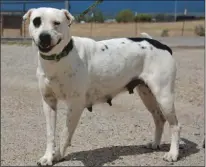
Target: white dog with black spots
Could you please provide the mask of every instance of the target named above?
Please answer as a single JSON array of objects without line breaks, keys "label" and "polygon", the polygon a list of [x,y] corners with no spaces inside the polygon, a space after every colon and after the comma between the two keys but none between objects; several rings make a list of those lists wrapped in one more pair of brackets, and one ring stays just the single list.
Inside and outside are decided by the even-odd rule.
[{"label": "white dog with black spots", "polygon": [[[165,154],[163,159],[167,161],[177,161],[179,152],[180,126],[176,117],[174,101],[176,70],[176,64],[172,54],[172,50],[167,46],[158,41],[153,39],[148,34],[142,33],[143,37],[135,38],[120,38],[98,41],[88,38],[71,36],[70,31],[70,25],[74,22],[74,17],[66,10],[61,10],[53,8],[39,8],[35,9],[31,9],[23,16],[23,20],[30,19],[29,32],[34,44],[38,49],[38,63],[37,74],[39,82],[39,86],[42,98],[43,108],[46,120],[47,136],[47,140],[46,151],[43,157],[38,161],[38,165],[52,165],[54,161],[58,161],[64,158],[67,147],[71,144],[71,140],[82,113],[85,108],[92,112],[92,105],[107,102],[111,107],[113,98],[121,92],[127,91],[131,94],[135,88],[139,94],[144,104],[153,117],[155,125],[154,141],[146,146],[158,150],[165,122],[168,121],[171,129],[171,144],[169,152]],[[57,104],[58,100],[62,100],[67,104],[68,108],[67,116],[59,148],[55,148],[55,136],[57,109]]]}]

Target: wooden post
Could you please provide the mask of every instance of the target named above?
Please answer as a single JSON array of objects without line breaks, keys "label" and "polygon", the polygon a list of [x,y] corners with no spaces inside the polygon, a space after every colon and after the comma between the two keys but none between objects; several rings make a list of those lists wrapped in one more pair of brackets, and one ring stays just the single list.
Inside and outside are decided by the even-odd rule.
[{"label": "wooden post", "polygon": [[3,37],[4,26],[3,23],[4,22],[3,19],[3,15],[1,13],[1,37]]},{"label": "wooden post", "polygon": [[182,36],[183,36],[185,24],[185,20],[183,21],[182,32]]}]

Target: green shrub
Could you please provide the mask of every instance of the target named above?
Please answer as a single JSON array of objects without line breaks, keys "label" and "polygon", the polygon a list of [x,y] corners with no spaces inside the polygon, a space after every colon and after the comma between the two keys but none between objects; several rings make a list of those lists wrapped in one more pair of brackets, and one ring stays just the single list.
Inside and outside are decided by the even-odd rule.
[{"label": "green shrub", "polygon": [[152,18],[152,16],[148,14],[139,14],[135,16],[134,19],[135,22],[151,22]]},{"label": "green shrub", "polygon": [[165,14],[156,14],[158,15],[154,15],[156,16],[154,17],[157,22],[165,22],[174,21],[174,16],[173,15]]},{"label": "green shrub", "polygon": [[169,30],[167,29],[163,29],[165,30],[162,30],[161,36],[164,37],[168,37],[169,35]]},{"label": "green shrub", "polygon": [[202,25],[197,25],[196,27],[195,25],[195,30],[194,30],[196,35],[201,36],[205,36],[205,27]]},{"label": "green shrub", "polygon": [[205,19],[205,16],[200,16],[196,18],[201,20]]},{"label": "green shrub", "polygon": [[104,21],[104,17],[102,12],[98,9],[97,9],[93,12],[94,16],[93,17],[89,16],[91,17],[88,17],[87,22],[94,22],[103,23]]},{"label": "green shrub", "polygon": [[133,22],[134,20],[134,13],[129,9],[125,9],[127,10],[123,10],[118,13],[115,19],[116,19],[117,22],[122,22],[126,23],[129,22]]}]

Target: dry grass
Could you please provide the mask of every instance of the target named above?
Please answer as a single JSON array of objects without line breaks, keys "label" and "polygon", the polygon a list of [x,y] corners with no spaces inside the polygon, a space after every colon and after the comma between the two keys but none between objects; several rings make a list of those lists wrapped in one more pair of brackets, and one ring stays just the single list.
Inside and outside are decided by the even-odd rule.
[{"label": "dry grass", "polygon": [[[106,23],[102,24],[98,23],[94,23],[91,25],[90,23],[80,24],[73,24],[71,29],[72,31],[72,35],[78,36],[109,37],[113,37],[134,36],[138,36],[140,32],[146,32],[152,35],[153,36],[160,36],[162,32],[165,28],[169,30],[169,36],[181,36],[182,32],[183,22],[170,22],[168,23],[136,23],[138,24],[132,23]],[[204,26],[204,20],[199,20],[201,21],[187,21],[185,22],[184,31],[184,36],[196,36],[194,32],[195,26],[199,24],[203,24]],[[20,30],[6,29],[4,29],[3,37],[20,37]],[[26,28],[26,35],[28,38],[28,31]]]}]

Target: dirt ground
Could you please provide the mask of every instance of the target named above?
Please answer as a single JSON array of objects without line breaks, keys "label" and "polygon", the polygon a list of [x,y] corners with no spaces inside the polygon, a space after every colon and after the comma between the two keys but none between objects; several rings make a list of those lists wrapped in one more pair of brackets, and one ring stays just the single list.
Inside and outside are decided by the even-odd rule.
[{"label": "dirt ground", "polygon": [[[204,166],[204,151],[201,147],[203,137],[204,125],[204,65],[204,49],[174,49],[174,56],[177,62],[178,70],[176,84],[176,110],[178,119],[182,126],[181,138],[185,142],[181,145],[179,162],[169,163],[162,160],[164,153],[169,150],[170,134],[168,123],[165,127],[160,151],[153,151],[144,147],[153,137],[154,125],[151,115],[145,108],[136,92],[132,95],[125,93],[121,94],[114,99],[112,108],[107,104],[95,105],[92,114],[85,109],[73,138],[72,145],[68,150],[66,161],[56,164],[56,166],[73,166],[77,165],[84,166],[129,166],[159,165],[190,166]],[[46,136],[45,121],[38,89],[36,75],[37,58],[35,49],[29,46],[7,45],[3,44],[1,50],[1,134],[1,165],[17,166],[20,165],[24,166],[35,165],[37,160],[44,154],[46,143]],[[58,113],[58,117],[57,134],[59,134],[64,123],[66,110],[64,105],[60,102]]]},{"label": "dirt ground", "polygon": [[[91,23],[81,24],[74,24],[71,26],[72,34],[76,36],[81,36],[100,37],[114,37],[133,36],[139,36],[140,32],[146,32],[151,35],[156,37],[161,36],[162,31],[167,29],[170,37],[175,37],[182,36],[182,34],[183,22],[167,22],[165,23],[113,23],[106,23],[102,24],[98,23],[89,24]],[[194,32],[195,26],[200,24],[204,26],[204,20],[200,20],[198,21],[185,21],[184,25],[184,29],[183,36],[197,36]],[[3,37],[21,37],[20,30],[8,29],[4,29],[3,33]],[[23,30],[22,32],[27,38],[28,36],[28,30],[27,26],[28,22],[23,26]],[[24,30],[25,27],[25,32]]]}]

